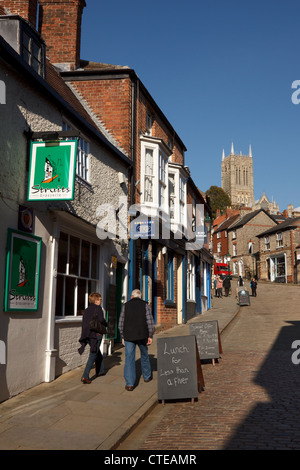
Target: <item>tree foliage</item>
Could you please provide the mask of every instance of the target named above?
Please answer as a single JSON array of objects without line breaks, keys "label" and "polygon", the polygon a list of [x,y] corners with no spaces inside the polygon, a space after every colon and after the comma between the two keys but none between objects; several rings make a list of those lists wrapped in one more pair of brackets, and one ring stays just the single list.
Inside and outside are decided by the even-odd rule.
[{"label": "tree foliage", "polygon": [[215,186],[211,186],[206,192],[206,193],[210,198],[211,207],[212,211],[213,218],[216,218],[216,213],[219,208],[221,215],[225,213],[226,209],[227,206],[231,206],[231,200],[229,196],[221,187]]}]

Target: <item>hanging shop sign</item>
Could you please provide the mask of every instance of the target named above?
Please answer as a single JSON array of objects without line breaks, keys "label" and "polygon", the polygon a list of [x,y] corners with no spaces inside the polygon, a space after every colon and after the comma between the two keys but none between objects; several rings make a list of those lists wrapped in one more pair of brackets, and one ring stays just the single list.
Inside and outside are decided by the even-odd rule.
[{"label": "hanging shop sign", "polygon": [[44,142],[31,142],[30,163],[28,189],[28,201],[55,200],[73,200],[74,195],[75,172],[77,149],[77,140],[70,140],[66,141]]},{"label": "hanging shop sign", "polygon": [[37,310],[38,306],[38,297],[39,275],[40,264],[41,238],[28,234],[23,233],[12,229],[8,229],[7,246],[6,274],[5,289],[5,311],[20,311]]},{"label": "hanging shop sign", "polygon": [[155,222],[152,220],[147,220],[149,219],[140,221],[142,220],[135,221],[135,220],[131,222],[131,236],[133,239],[142,238],[155,238],[156,233],[155,232]]}]

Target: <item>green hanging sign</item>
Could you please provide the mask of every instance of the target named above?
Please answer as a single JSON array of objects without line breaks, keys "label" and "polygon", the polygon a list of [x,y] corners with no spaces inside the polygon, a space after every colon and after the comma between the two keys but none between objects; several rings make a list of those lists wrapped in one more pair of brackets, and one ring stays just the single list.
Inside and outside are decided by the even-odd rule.
[{"label": "green hanging sign", "polygon": [[28,189],[28,201],[57,200],[73,200],[74,196],[75,173],[77,150],[77,140],[70,140],[66,141],[44,142],[31,142],[30,163]]},{"label": "green hanging sign", "polygon": [[7,246],[6,274],[5,295],[5,299],[4,303],[5,311],[20,311],[37,310],[38,306],[38,297],[39,275],[40,264],[41,238],[28,234],[23,233],[12,229],[8,229]]}]

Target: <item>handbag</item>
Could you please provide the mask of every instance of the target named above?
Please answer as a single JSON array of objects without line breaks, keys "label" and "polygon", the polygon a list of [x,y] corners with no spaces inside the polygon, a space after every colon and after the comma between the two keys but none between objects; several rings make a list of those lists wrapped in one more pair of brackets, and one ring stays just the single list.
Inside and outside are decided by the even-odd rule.
[{"label": "handbag", "polygon": [[103,335],[107,333],[106,327],[99,321],[98,316],[97,310],[96,310],[92,319],[89,324],[89,326],[90,330]]}]

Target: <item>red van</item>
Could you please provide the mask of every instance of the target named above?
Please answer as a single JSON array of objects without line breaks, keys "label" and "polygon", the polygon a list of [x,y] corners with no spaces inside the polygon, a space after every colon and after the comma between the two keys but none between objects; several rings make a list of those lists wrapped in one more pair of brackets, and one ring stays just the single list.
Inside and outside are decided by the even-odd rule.
[{"label": "red van", "polygon": [[[214,266],[214,274],[217,275],[228,275],[228,264],[224,263],[215,263]],[[232,274],[231,270],[230,272],[230,276]]]}]

